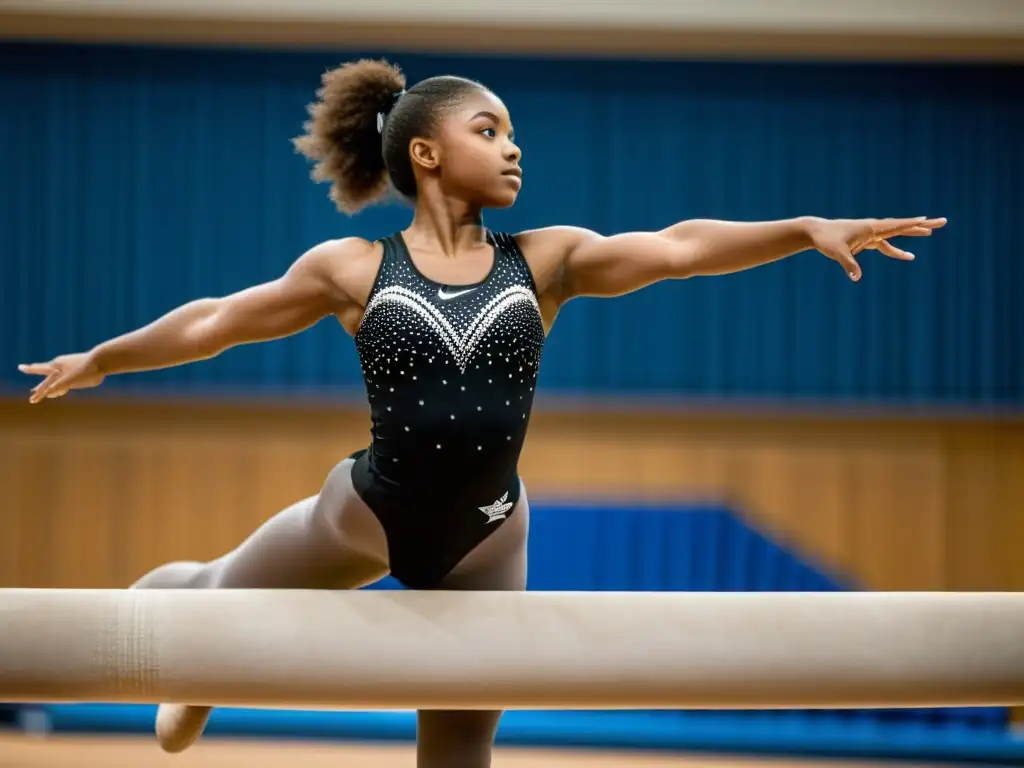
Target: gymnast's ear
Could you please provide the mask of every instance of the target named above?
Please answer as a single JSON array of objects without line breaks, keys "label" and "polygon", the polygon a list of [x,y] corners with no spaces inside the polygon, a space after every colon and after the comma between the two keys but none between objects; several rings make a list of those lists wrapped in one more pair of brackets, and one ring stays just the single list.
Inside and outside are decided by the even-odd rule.
[{"label": "gymnast's ear", "polygon": [[410,156],[412,164],[414,168],[419,167],[421,170],[431,172],[436,170],[440,166],[441,152],[440,145],[435,141],[423,138],[415,138],[410,143]]}]

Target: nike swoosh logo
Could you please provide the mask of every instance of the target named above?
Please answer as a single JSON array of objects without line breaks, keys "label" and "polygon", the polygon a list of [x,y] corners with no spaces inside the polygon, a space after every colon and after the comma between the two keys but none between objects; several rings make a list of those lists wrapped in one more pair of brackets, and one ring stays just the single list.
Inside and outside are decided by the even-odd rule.
[{"label": "nike swoosh logo", "polygon": [[461,290],[451,293],[446,292],[444,288],[439,288],[437,295],[440,300],[449,300],[459,296],[476,290],[476,287],[470,288]]}]

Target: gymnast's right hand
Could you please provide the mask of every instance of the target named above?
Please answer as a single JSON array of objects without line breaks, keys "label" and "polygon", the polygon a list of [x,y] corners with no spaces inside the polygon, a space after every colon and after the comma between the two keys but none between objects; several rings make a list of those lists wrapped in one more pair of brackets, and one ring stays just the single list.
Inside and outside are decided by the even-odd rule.
[{"label": "gymnast's right hand", "polygon": [[98,386],[105,378],[91,353],[80,353],[60,356],[46,363],[19,364],[19,369],[22,373],[45,377],[31,390],[29,402],[34,404],[48,398],[58,398],[73,389],[82,389]]}]

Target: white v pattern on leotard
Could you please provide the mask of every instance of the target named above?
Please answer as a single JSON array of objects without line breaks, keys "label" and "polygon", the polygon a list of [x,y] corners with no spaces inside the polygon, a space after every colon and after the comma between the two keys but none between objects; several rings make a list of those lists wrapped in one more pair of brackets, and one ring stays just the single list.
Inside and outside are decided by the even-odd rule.
[{"label": "white v pattern on leotard", "polygon": [[464,331],[460,333],[440,310],[420,295],[402,286],[390,286],[377,293],[368,305],[364,314],[364,320],[378,306],[384,304],[395,304],[404,306],[416,312],[441,339],[449,349],[460,371],[464,373],[474,351],[488,330],[500,316],[504,312],[511,307],[523,303],[531,304],[539,313],[539,307],[535,297],[531,291],[521,286],[509,287],[490,300],[470,321]]}]

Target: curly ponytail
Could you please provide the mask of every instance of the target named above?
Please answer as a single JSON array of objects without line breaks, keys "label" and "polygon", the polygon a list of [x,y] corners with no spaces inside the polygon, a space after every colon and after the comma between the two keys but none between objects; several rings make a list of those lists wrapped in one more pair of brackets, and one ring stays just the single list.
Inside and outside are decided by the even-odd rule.
[{"label": "curly ponytail", "polygon": [[330,196],[341,212],[354,213],[380,199],[387,193],[388,179],[382,151],[382,140],[377,128],[377,113],[388,111],[394,102],[395,94],[403,90],[406,84],[404,74],[384,61],[361,60],[348,63],[323,75],[321,88],[317,92],[319,101],[308,106],[310,118],[304,125],[307,134],[294,140],[296,149],[315,162],[311,175],[314,180],[331,182]]},{"label": "curly ponytail", "polygon": [[[387,194],[390,185],[408,200],[416,198],[416,184],[409,152],[410,142],[415,138],[430,138],[444,112],[458,104],[464,95],[484,88],[479,83],[455,76],[432,77],[405,91],[406,79],[400,69],[384,60],[363,60],[345,64],[324,74],[317,95],[319,100],[308,107],[310,118],[304,125],[306,134],[293,140],[297,150],[315,162],[311,175],[314,180],[331,182],[330,196],[340,211],[350,215],[378,201]],[[384,117],[379,131],[378,114]]]}]

